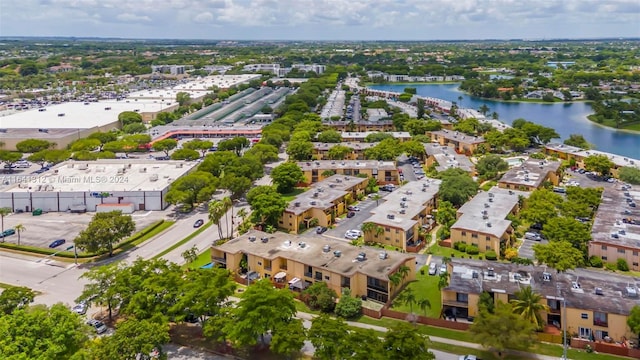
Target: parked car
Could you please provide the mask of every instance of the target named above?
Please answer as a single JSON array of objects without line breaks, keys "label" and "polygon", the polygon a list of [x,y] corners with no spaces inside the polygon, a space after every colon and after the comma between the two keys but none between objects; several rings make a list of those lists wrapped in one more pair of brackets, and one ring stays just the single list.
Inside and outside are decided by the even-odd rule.
[{"label": "parked car", "polygon": [[101,334],[107,331],[108,329],[105,324],[102,321],[98,320],[92,319],[88,321],[87,320],[87,324],[94,328],[97,334]]},{"label": "parked car", "polygon": [[204,220],[203,219],[199,219],[197,220],[196,220],[193,226],[195,227],[193,228],[198,228],[204,224]]},{"label": "parked car", "polygon": [[351,211],[350,210],[347,214],[347,218],[351,218],[355,216],[355,212]]},{"label": "parked car", "polygon": [[440,274],[444,274],[447,273],[447,267],[445,263],[442,263],[440,266],[440,270],[439,268]]},{"label": "parked car", "polygon": [[67,241],[64,239],[58,239],[54,241],[49,245],[49,248],[55,248],[65,243]]},{"label": "parked car", "polygon": [[78,314],[82,315],[86,314],[88,308],[88,304],[86,302],[82,301],[74,306],[72,309],[72,311]]},{"label": "parked car", "polygon": [[432,262],[431,264],[430,262],[428,274],[431,275],[436,275],[437,271],[437,269],[436,264]]},{"label": "parked car", "polygon": [[318,226],[316,229],[316,233],[319,234],[321,234],[327,231],[327,227],[322,226]]},{"label": "parked car", "polygon": [[526,240],[541,241],[542,239],[542,238],[540,234],[535,232],[526,232],[524,236]]},{"label": "parked car", "polygon": [[362,236],[362,232],[359,230],[348,230],[345,234],[345,238],[352,240],[357,239],[361,236]]},{"label": "parked car", "polygon": [[459,358],[459,360],[481,360],[478,358],[474,355],[461,355]]},{"label": "parked car", "polygon": [[12,228],[4,230],[0,236],[3,237],[4,237],[16,234],[15,233],[15,229]]},{"label": "parked car", "polygon": [[350,211],[360,211],[360,208],[357,206],[349,206],[346,208]]}]

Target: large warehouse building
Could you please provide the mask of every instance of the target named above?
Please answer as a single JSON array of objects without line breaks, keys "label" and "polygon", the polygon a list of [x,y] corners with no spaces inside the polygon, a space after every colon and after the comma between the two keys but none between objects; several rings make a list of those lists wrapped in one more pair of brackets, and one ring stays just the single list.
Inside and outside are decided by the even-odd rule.
[{"label": "large warehouse building", "polygon": [[16,176],[16,182],[0,191],[0,207],[7,207],[16,212],[29,212],[38,209],[48,212],[72,212],[121,210],[126,213],[141,210],[163,210],[169,205],[166,201],[166,195],[172,182],[188,173],[196,163],[179,161],[112,160],[100,160],[91,162],[70,161],[63,163],[40,175],[25,175],[21,177]]}]

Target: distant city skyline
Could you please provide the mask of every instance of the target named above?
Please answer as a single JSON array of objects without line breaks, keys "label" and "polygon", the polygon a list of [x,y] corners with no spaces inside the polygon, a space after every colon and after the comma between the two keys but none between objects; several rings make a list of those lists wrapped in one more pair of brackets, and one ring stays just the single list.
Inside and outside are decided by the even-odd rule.
[{"label": "distant city skyline", "polygon": [[640,37],[640,0],[338,0],[35,0],[3,0],[0,6],[0,36],[110,37],[123,38],[167,39],[290,40],[425,40],[544,39]]}]

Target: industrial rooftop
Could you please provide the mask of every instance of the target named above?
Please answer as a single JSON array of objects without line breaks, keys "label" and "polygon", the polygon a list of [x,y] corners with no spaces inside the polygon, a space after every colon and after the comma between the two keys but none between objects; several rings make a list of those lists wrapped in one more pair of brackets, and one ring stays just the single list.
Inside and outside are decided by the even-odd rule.
[{"label": "industrial rooftop", "polygon": [[[279,232],[271,234],[255,230],[251,231],[214,248],[233,254],[241,252],[272,260],[279,258],[289,259],[307,265],[319,268],[325,268],[330,271],[346,276],[351,276],[356,273],[361,273],[379,279],[388,280],[388,275],[408,260],[415,257],[392,251],[379,251],[368,248],[355,247],[346,242],[333,240],[322,236],[301,237]],[[357,259],[361,252],[365,254],[364,260]]]},{"label": "industrial rooftop", "polygon": [[197,163],[193,162],[173,161],[116,160],[98,160],[89,162],[75,161],[68,161],[60,164],[43,174],[25,176],[25,180],[3,190],[5,192],[34,192],[39,191],[56,192],[119,191],[161,191],[171,184],[175,180],[188,172]]}]

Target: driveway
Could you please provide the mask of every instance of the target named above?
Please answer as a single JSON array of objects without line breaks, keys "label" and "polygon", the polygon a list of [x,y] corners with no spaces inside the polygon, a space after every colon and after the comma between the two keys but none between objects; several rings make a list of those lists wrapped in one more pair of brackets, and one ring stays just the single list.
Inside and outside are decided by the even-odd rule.
[{"label": "driveway", "polygon": [[534,260],[534,252],[532,248],[534,244],[548,244],[548,240],[535,241],[533,240],[523,239],[523,243],[521,245],[519,249],[519,257],[524,258],[530,259]]}]

